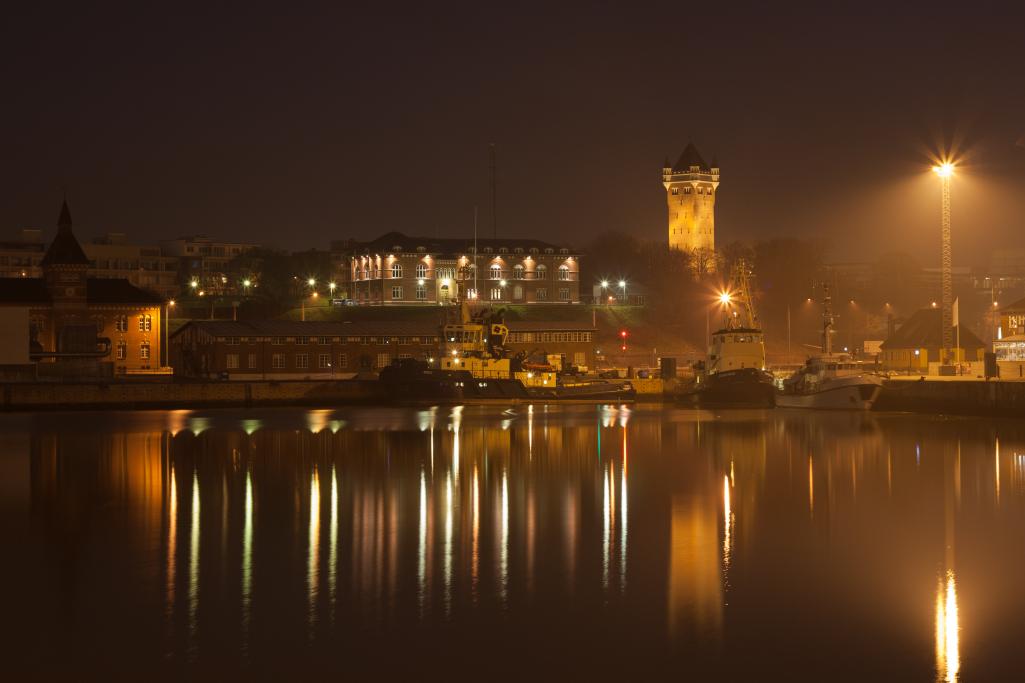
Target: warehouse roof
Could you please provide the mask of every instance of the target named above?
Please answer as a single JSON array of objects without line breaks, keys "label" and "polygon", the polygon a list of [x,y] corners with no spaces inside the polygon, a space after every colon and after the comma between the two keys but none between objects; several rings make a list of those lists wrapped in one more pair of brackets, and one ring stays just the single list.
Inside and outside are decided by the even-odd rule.
[{"label": "warehouse roof", "polygon": [[[889,338],[882,343],[881,348],[887,350],[917,348],[942,348],[942,313],[940,309],[921,309],[915,313]],[[986,347],[984,343],[968,328],[962,328],[960,334],[960,347],[967,350],[973,350]],[[958,326],[954,326],[954,341],[958,340],[957,333]]]}]

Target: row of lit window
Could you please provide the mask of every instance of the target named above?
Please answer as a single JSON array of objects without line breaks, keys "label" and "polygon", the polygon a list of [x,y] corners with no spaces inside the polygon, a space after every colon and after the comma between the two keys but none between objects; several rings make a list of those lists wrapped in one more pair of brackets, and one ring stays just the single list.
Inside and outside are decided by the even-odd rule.
[{"label": "row of lit window", "polygon": [[[348,354],[339,354],[336,365],[332,365],[332,354],[317,354],[316,361],[316,368],[320,370],[345,370],[349,368],[349,361]],[[301,353],[293,356],[291,369],[302,370],[311,369],[311,354]],[[282,353],[271,354],[271,368],[277,370],[289,369],[287,355]],[[229,370],[241,369],[241,354],[230,353],[225,355],[225,368]],[[246,357],[246,369],[259,369],[258,353],[249,353]],[[391,364],[391,354],[377,354],[377,367],[381,368]],[[398,359],[410,359],[414,355],[406,353],[397,354]]]},{"label": "row of lit window", "polygon": [[[119,341],[116,345],[116,359],[123,361],[128,359],[128,352],[127,343],[124,341]],[[139,344],[139,358],[142,360],[149,360],[151,356],[151,345],[147,340]]]},{"label": "row of lit window", "polygon": [[[532,271],[526,271],[524,266],[516,264],[511,271],[511,279],[518,280],[530,279],[539,280],[547,280],[547,267],[543,264],[538,266]],[[377,279],[381,277],[381,270],[375,267],[371,268],[364,267],[355,269],[355,278],[360,279]],[[503,279],[507,273],[499,265],[494,264],[489,267],[489,278],[496,280]],[[417,264],[415,271],[416,279],[427,279],[431,277],[430,271],[425,264]],[[558,279],[566,281],[572,279],[572,272],[568,266],[562,264],[558,269]],[[395,263],[389,268],[392,279],[399,279],[403,277],[404,269],[401,264]],[[450,270],[438,270],[438,279],[452,279],[452,274]],[[476,268],[472,263],[466,267],[470,274],[465,277],[472,280],[472,271]]]},{"label": "row of lit window", "polygon": [[[713,195],[713,188],[706,188],[700,186],[696,188],[696,194],[702,194]],[[680,188],[674,186],[671,190],[671,195],[680,195]],[[688,186],[683,188],[683,194],[688,195],[692,193],[692,188]]]},{"label": "row of lit window", "polygon": [[[393,245],[392,251],[401,253],[405,249],[400,245]],[[540,253],[539,247],[533,247],[526,251],[532,254],[536,254]],[[494,248],[489,246],[480,250],[484,253],[494,253]],[[517,254],[524,254],[524,248],[520,247],[515,247],[512,251]],[[554,254],[556,249],[548,247],[544,249],[544,254]],[[426,253],[427,249],[423,246],[417,246],[415,252],[422,253]],[[498,247],[498,253],[509,253],[509,247]],[[569,248],[561,248],[558,250],[560,254],[570,254]],[[471,253],[475,252],[475,247],[469,246],[466,250]]]},{"label": "row of lit window", "polygon": [[[147,332],[152,330],[152,316],[148,314],[138,316],[138,330]],[[120,315],[115,317],[115,331],[122,332],[127,332],[128,328],[129,320],[127,315]]]},{"label": "row of lit window", "polygon": [[[374,344],[416,345],[425,344],[435,344],[439,343],[439,337],[430,335],[412,336],[353,336],[339,337],[317,336],[313,337],[300,335],[293,337],[277,336],[269,338],[271,345],[278,346],[293,343],[300,346],[311,345],[319,345],[323,346],[335,343],[344,343],[365,345]],[[258,343],[267,339],[256,337],[229,336],[217,339],[229,346],[236,346],[244,343],[249,344]]]},{"label": "row of lit window", "polygon": [[508,337],[508,343],[533,343],[550,342],[554,343],[563,342],[592,342],[592,332],[511,332]]}]

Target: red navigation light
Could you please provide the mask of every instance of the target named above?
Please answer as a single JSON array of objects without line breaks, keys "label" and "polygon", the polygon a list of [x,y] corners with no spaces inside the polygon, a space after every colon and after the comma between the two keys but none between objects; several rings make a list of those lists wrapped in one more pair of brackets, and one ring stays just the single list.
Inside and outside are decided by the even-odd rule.
[{"label": "red navigation light", "polygon": [[627,332],[626,330],[622,330],[620,333],[621,338],[624,338],[624,340],[627,336]]}]

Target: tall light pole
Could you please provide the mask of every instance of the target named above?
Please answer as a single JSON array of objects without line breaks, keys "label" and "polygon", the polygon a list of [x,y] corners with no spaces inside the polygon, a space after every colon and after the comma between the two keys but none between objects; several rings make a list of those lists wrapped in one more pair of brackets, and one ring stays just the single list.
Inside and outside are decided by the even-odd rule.
[{"label": "tall light pole", "polygon": [[940,177],[942,197],[941,230],[942,245],[941,250],[941,273],[942,335],[943,351],[941,359],[941,363],[945,365],[951,363],[951,352],[953,344],[952,281],[950,182],[954,169],[953,163],[946,162],[933,167],[933,171]]}]

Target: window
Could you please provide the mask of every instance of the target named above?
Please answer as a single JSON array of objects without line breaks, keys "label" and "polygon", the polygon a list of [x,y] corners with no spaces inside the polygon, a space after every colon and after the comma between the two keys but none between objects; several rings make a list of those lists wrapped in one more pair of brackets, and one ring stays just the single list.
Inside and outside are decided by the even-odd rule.
[{"label": "window", "polygon": [[139,331],[151,331],[152,325],[152,320],[150,315],[139,315],[138,327]]},{"label": "window", "polygon": [[247,369],[255,369],[257,366],[257,353],[249,353],[247,360]]},{"label": "window", "polygon": [[140,358],[143,360],[150,360],[150,343],[147,341],[143,341],[140,346]]},{"label": "window", "polygon": [[239,354],[235,353],[226,354],[226,369],[238,369],[239,365]]},{"label": "window", "polygon": [[421,301],[426,299],[426,287],[423,285],[417,285],[416,290],[416,299]]},{"label": "window", "polygon": [[115,330],[119,332],[127,332],[127,315],[120,315],[115,318]]},{"label": "window", "polygon": [[416,267],[416,277],[419,279],[424,279],[428,277],[428,269],[426,263],[418,263]]},{"label": "window", "polygon": [[563,301],[568,301],[570,297],[570,292],[569,288],[559,288],[559,299]]},{"label": "window", "polygon": [[318,355],[318,367],[321,369],[325,369],[330,367],[330,354],[324,353]]},{"label": "window", "polygon": [[401,264],[396,262],[392,264],[391,269],[391,278],[402,278],[403,273],[403,269]]},{"label": "window", "polygon": [[347,368],[348,364],[347,354],[344,353],[339,355],[338,367],[342,369]]},{"label": "window", "polygon": [[513,279],[520,280],[524,279],[524,267],[521,265],[515,265],[513,269]]},{"label": "window", "polygon": [[496,264],[492,264],[489,269],[490,275],[490,280],[500,280],[502,276],[502,269],[500,265]]},{"label": "window", "polygon": [[390,354],[386,353],[378,353],[377,356],[377,368],[383,368],[390,365],[391,361]]},{"label": "window", "polygon": [[679,193],[679,188],[674,187],[672,188],[671,189],[671,194],[674,195],[678,195]]},{"label": "window", "polygon": [[296,337],[295,343],[298,345],[309,345],[309,336],[300,335]]},{"label": "window", "polygon": [[272,354],[272,369],[285,369],[285,354],[281,353]]},{"label": "window", "polygon": [[393,286],[391,292],[391,296],[392,300],[402,300],[402,286]]},{"label": "window", "polygon": [[321,345],[329,345],[330,343],[330,338],[326,336],[322,336],[318,337],[318,344]]},{"label": "window", "polygon": [[565,265],[560,265],[558,271],[558,279],[562,281],[570,280],[570,272],[569,267]]},{"label": "window", "polygon": [[518,301],[523,299],[523,287],[517,284],[513,288],[513,299]]},{"label": "window", "polygon": [[116,360],[125,360],[127,356],[127,345],[125,341],[121,340],[122,341],[118,341],[116,351]]},{"label": "window", "polygon": [[240,342],[240,338],[237,336],[230,336],[226,338],[226,345],[237,346]]},{"label": "window", "polygon": [[272,338],[272,345],[283,345],[285,341],[285,338],[280,336],[276,336]]},{"label": "window", "polygon": [[309,368],[309,354],[304,353],[300,353],[295,355],[295,367],[298,369],[305,369]]},{"label": "window", "polygon": [[547,290],[544,288],[540,288],[536,290],[536,301],[543,301],[547,300]]},{"label": "window", "polygon": [[502,299],[502,288],[492,288],[490,291],[490,297],[492,301],[497,301]]},{"label": "window", "polygon": [[535,279],[540,280],[545,280],[547,277],[547,270],[546,266],[542,264],[537,266],[535,270]]}]

